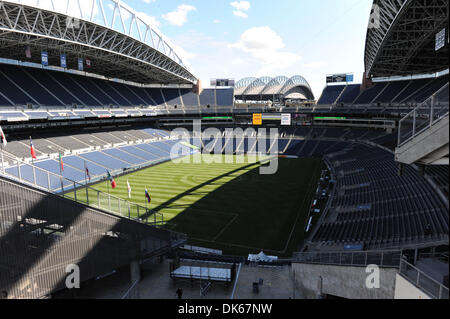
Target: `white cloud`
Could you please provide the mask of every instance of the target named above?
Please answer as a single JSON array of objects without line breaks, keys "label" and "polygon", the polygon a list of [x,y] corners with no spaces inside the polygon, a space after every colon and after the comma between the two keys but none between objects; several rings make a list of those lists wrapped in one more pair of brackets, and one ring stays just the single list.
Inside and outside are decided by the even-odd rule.
[{"label": "white cloud", "polygon": [[157,1],[155,0],[142,0],[143,2],[148,4]]},{"label": "white cloud", "polygon": [[259,73],[267,74],[273,72],[274,70],[287,68],[302,58],[294,53],[283,51],[285,45],[281,37],[269,27],[265,26],[266,27],[256,27],[248,29],[242,34],[238,43],[230,45],[231,48],[239,49],[249,54],[263,65]]},{"label": "white cloud", "polygon": [[216,19],[214,20],[213,21],[214,24],[218,24],[222,22],[221,20]]},{"label": "white cloud", "polygon": [[163,15],[162,14],[163,19],[170,23],[171,24],[177,26],[183,26],[187,21],[187,16],[189,12],[197,10],[195,6],[183,4],[178,6],[176,10]]},{"label": "white cloud", "polygon": [[233,11],[233,14],[236,16],[243,18],[248,18],[248,14],[247,14],[242,11],[236,10],[237,11]]},{"label": "white cloud", "polygon": [[313,62],[307,63],[302,66],[305,68],[318,68],[327,67],[328,65],[329,64],[325,61],[315,61]]},{"label": "white cloud", "polygon": [[247,18],[248,16],[249,15],[245,12],[248,11],[250,9],[251,5],[249,1],[234,1],[229,4],[237,10],[232,11],[234,15],[243,18]]},{"label": "white cloud", "polygon": [[246,1],[235,1],[230,3],[230,5],[236,9],[242,11],[247,11],[249,10],[251,6],[250,2]]}]

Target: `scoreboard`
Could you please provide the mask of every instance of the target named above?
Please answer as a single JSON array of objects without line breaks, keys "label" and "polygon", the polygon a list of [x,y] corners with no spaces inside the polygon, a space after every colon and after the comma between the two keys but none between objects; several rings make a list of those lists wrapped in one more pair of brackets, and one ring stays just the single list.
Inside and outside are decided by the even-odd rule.
[{"label": "scoreboard", "polygon": [[214,87],[234,87],[235,85],[235,80],[233,79],[212,79],[211,82],[211,86]]},{"label": "scoreboard", "polygon": [[345,74],[341,74],[327,75],[326,80],[327,83],[336,83],[347,82],[347,83],[355,81],[354,80],[354,76],[352,73],[349,73]]}]

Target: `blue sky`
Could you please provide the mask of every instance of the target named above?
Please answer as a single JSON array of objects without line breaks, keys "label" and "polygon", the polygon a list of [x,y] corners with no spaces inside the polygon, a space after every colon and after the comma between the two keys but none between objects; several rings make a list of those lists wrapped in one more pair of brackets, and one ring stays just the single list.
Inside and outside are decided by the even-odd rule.
[{"label": "blue sky", "polygon": [[123,0],[138,12],[144,12],[154,23],[176,46],[180,47],[181,54],[196,76],[202,80],[204,87],[208,87],[210,78],[233,78],[237,80],[249,76],[302,75],[308,80],[317,98],[325,85],[326,74],[351,72],[355,73],[355,81],[361,82],[364,64],[363,59],[366,31],[373,0],[281,0],[277,1],[251,0],[246,1],[222,0]]}]

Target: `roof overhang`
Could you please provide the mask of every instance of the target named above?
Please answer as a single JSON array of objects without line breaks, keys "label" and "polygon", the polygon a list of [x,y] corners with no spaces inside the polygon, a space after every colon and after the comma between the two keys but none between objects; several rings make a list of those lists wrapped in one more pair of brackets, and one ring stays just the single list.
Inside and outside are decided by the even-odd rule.
[{"label": "roof overhang", "polygon": [[[196,83],[196,78],[188,69],[175,51],[173,45],[154,28],[147,23],[135,12],[119,1],[113,0],[88,0],[83,3],[91,3],[91,14],[85,17],[78,0],[58,0],[40,1],[28,1],[26,6],[18,1],[0,1],[0,57],[15,60],[37,63],[41,62],[40,50],[48,51],[49,64],[59,66],[60,53],[66,54],[68,67],[77,69],[79,58],[92,60],[89,72],[111,78],[117,78],[127,81],[146,84],[192,84]],[[25,58],[25,49],[27,45],[33,50],[31,59]],[[79,13],[71,11],[67,14],[73,3],[78,3]],[[51,4],[54,10],[43,9],[42,3]],[[31,2],[35,2],[35,6],[27,5]],[[95,7],[99,14],[93,14]],[[107,8],[112,11],[108,15]],[[57,11],[55,3],[59,5]]]},{"label": "roof overhang", "polygon": [[245,99],[253,100],[263,96],[276,96],[286,98],[286,95],[294,92],[300,93],[306,97],[304,98],[313,100],[314,96],[310,86],[306,79],[298,75],[290,78],[284,76],[280,76],[272,78],[271,77],[249,78],[244,78],[236,83],[235,96]]},{"label": "roof overhang", "polygon": [[448,68],[449,61],[448,54],[448,40],[445,47],[437,51],[435,50],[436,34],[444,28],[448,28],[448,14],[449,0],[374,0],[374,8],[367,32],[365,58],[365,71],[368,76],[382,77],[386,76],[420,74],[436,72]]}]

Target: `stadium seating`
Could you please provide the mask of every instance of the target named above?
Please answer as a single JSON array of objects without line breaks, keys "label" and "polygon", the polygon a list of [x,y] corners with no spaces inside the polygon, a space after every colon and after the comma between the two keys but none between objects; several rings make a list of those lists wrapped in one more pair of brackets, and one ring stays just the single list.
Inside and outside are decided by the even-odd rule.
[{"label": "stadium seating", "polygon": [[407,101],[405,102],[413,102],[418,104],[422,103],[432,95],[443,87],[449,80],[448,76],[442,76],[444,77],[437,78],[428,82],[428,84],[416,93],[409,97]]},{"label": "stadium seating", "polygon": [[210,89],[204,89],[200,95],[200,102],[201,106],[208,106],[208,105],[212,107],[215,105],[216,105],[216,101],[215,97],[214,90]]},{"label": "stadium seating", "polygon": [[[341,248],[345,245],[361,244],[368,249],[376,249],[448,239],[448,209],[428,180],[420,175],[411,167],[407,167],[403,176],[398,176],[398,168],[390,151],[367,144],[367,141],[384,146],[396,145],[397,133],[387,134],[381,130],[346,128],[329,128],[313,127],[305,128],[285,129],[278,143],[278,150],[271,150],[280,154],[310,157],[326,158],[336,175],[335,193],[332,197],[328,214],[311,239],[311,243],[322,247]],[[33,170],[29,164],[20,163],[19,168],[22,179],[59,190],[62,182],[65,189],[72,186],[70,181],[81,182],[85,181],[85,165],[93,177],[104,177],[107,170],[118,171],[169,160],[173,146],[180,142],[168,139],[170,133],[157,129],[139,129],[100,131],[62,136],[34,137],[36,151],[40,159],[34,161],[39,170]],[[6,154],[8,163],[7,172],[15,176],[19,174],[17,165],[11,157],[30,158],[28,141],[11,138]],[[221,136],[219,141],[223,144],[219,151],[227,150],[239,154],[257,152],[256,139],[231,139]],[[448,197],[448,166],[427,169],[427,174],[442,191]],[[60,168],[57,157],[48,158],[57,151],[73,153],[63,157],[64,166],[63,179],[58,178]],[[209,144],[206,153],[216,144],[211,137],[202,141],[204,145]],[[189,148],[182,146],[180,156],[192,153]],[[273,145],[265,139],[267,150]],[[46,175],[47,170],[55,175]]]},{"label": "stadium seating", "polygon": [[[352,145],[351,150],[339,155],[331,156],[331,161],[335,163],[345,163],[336,168],[342,176],[337,179],[336,188],[342,190],[333,197],[331,212],[325,223],[320,226],[312,241],[328,245],[363,244],[366,248],[373,249],[389,247],[433,240],[448,239],[448,212],[442,200],[438,197],[429,183],[417,174],[412,167],[408,167],[404,175],[400,177],[397,173],[397,168],[390,153],[363,145]],[[429,224],[431,228],[429,233],[425,230]]]},{"label": "stadium seating", "polygon": [[[157,107],[164,110],[168,106],[179,109],[188,108],[197,108],[201,106],[220,107],[233,107],[234,95],[234,89],[204,89],[200,97],[193,93],[191,89],[165,88],[144,88],[91,77],[84,77],[80,75],[50,70],[46,70],[29,67],[21,67],[16,65],[0,64],[0,107],[25,106],[29,104],[41,107],[60,107],[65,108],[73,106],[91,108],[116,107]],[[81,111],[76,110],[77,114],[81,116]],[[116,115],[109,112],[109,116]],[[37,119],[37,114],[32,118]],[[41,118],[46,118],[41,114]]]},{"label": "stadium seating", "polygon": [[191,90],[187,89],[181,89],[180,91],[184,106],[186,107],[184,108],[197,108],[200,106],[199,102],[199,98],[197,94],[193,93]]},{"label": "stadium seating", "polygon": [[[397,138],[396,131],[388,135],[382,130],[338,128],[300,128],[293,130],[282,130],[286,138],[281,138],[278,143],[278,154],[295,155],[301,157],[313,157],[326,158],[337,175],[334,195],[331,200],[330,209],[323,224],[319,225],[315,234],[311,240],[311,244],[330,249],[342,249],[346,245],[360,245],[370,250],[389,248],[443,240],[448,240],[448,210],[442,198],[437,195],[433,187],[426,178],[420,176],[413,167],[407,167],[403,176],[399,176],[398,167],[391,152],[366,143],[371,142],[385,147],[395,145]],[[442,188],[444,193],[448,194],[448,166],[430,169],[427,174],[436,180],[435,184]],[[241,148],[237,148],[238,144],[225,138],[221,138],[221,142],[231,147],[231,151],[238,153],[249,151],[249,140],[244,141]]]},{"label": "stadium seating", "polygon": [[[7,172],[15,176],[19,176],[18,167],[20,167],[21,178],[31,182],[35,181],[39,185],[46,188],[49,184],[53,188],[60,187],[59,177],[51,175],[49,181],[46,172],[57,175],[61,174],[58,160],[59,152],[63,155],[64,170],[61,175],[68,180],[79,182],[85,180],[85,164],[89,169],[90,173],[93,177],[106,175],[106,170],[123,170],[150,163],[156,163],[170,159],[172,147],[176,145],[178,141],[167,140],[170,136],[167,132],[156,129],[129,129],[104,132],[79,133],[75,132],[71,135],[65,136],[50,136],[34,137],[33,142],[37,158],[34,163],[38,169],[33,173],[31,166],[21,161],[18,166],[15,157],[22,161],[30,159],[30,151],[29,140],[25,139],[10,137],[7,148],[4,154],[7,165]],[[190,154],[191,150],[184,146],[180,146],[179,156]],[[65,181],[64,185],[66,186],[70,182]]]},{"label": "stadium seating", "polygon": [[400,81],[396,82],[390,82],[386,88],[373,102],[374,103],[386,103],[390,102],[404,89],[409,85],[410,81]]},{"label": "stadium seating", "polygon": [[376,97],[381,93],[383,92],[387,85],[387,83],[376,83],[374,86],[362,92],[354,102],[354,104],[358,105],[359,104],[371,104]]},{"label": "stadium seating", "polygon": [[334,85],[332,86],[327,86],[324,90],[317,104],[319,105],[323,105],[334,104],[339,97],[342,92],[346,87],[345,85]]},{"label": "stadium seating", "polygon": [[338,98],[337,104],[352,104],[358,96],[360,93],[361,87],[360,83],[355,85],[347,85],[347,86],[339,99]]},{"label": "stadium seating", "polygon": [[[361,92],[361,85],[333,86],[327,86],[324,90],[320,99],[317,104],[320,105],[337,104],[339,106],[346,106],[355,105],[347,110],[342,109],[339,111],[347,111],[350,113],[363,113],[367,110],[364,108],[357,109],[358,106],[365,105],[375,105],[398,104],[410,107],[410,104],[418,104],[423,102],[446,85],[449,81],[449,76],[445,75],[438,78],[432,78],[409,80],[405,80],[386,82],[376,82],[372,87]],[[393,110],[390,105],[385,111],[389,112]],[[378,107],[376,113],[382,112]],[[406,110],[403,110],[397,113],[402,113]]]},{"label": "stadium seating", "polygon": [[169,105],[173,106],[182,107],[181,99],[180,97],[180,93],[178,89],[163,89],[162,92],[164,96],[165,102]]},{"label": "stadium seating", "polygon": [[449,166],[441,165],[437,166],[429,166],[426,171],[427,175],[431,177],[435,182],[436,184],[442,191],[447,198],[449,197]]},{"label": "stadium seating", "polygon": [[217,89],[216,92],[217,106],[220,107],[232,107],[233,105],[233,89]]}]

